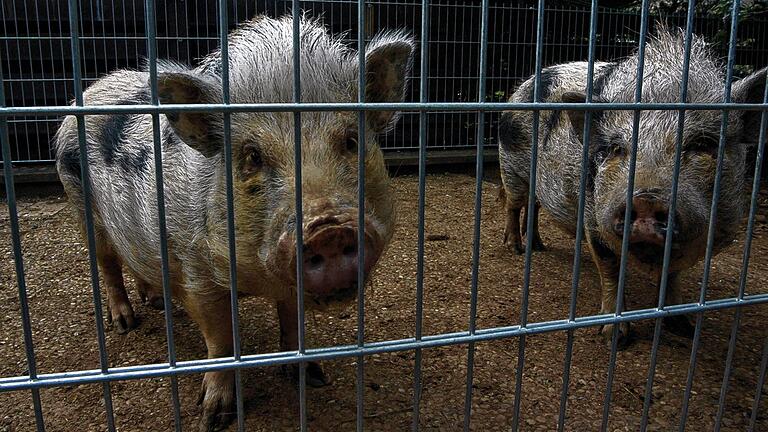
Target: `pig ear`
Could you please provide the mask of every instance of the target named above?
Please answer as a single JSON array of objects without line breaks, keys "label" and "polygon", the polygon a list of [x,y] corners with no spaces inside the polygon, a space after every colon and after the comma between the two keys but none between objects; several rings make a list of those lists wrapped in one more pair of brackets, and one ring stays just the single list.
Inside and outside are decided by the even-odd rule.
[{"label": "pig ear", "polygon": [[[585,111],[577,110],[566,110],[566,113],[574,129],[579,136],[581,135],[584,127]],[[562,103],[586,103],[586,94],[583,92],[567,92],[562,95]]]},{"label": "pig ear", "polygon": [[[385,33],[375,37],[366,50],[366,90],[365,98],[366,102],[376,102],[380,103],[401,102],[405,96],[407,77],[411,69],[414,46],[413,40],[409,37],[399,33]],[[367,120],[377,132],[383,131],[396,122],[396,113],[391,111],[371,111],[366,114]]]},{"label": "pig ear", "polygon": [[[764,100],[764,96],[766,88],[766,80],[768,73],[768,68],[765,68],[734,83],[732,90],[732,98],[734,102],[741,103],[762,103]],[[743,115],[743,119],[742,140],[750,144],[757,143],[760,131],[761,115],[762,111],[742,111]]]},{"label": "pig ear", "polygon": [[[583,135],[585,116],[586,111],[580,110],[566,110],[567,115],[576,133],[580,138]],[[562,93],[561,100],[564,103],[586,103],[586,93],[581,91],[575,92],[569,92]],[[606,101],[597,95],[593,95],[592,102],[597,103],[602,103]],[[594,120],[594,113],[592,117]]]},{"label": "pig ear", "polygon": [[[159,99],[162,104],[196,104],[221,102],[221,84],[212,77],[185,72],[167,72],[158,74],[158,91]],[[213,156],[219,153],[222,148],[223,125],[221,115],[216,113],[194,112],[176,112],[165,114],[177,135],[187,144],[207,157]]]}]

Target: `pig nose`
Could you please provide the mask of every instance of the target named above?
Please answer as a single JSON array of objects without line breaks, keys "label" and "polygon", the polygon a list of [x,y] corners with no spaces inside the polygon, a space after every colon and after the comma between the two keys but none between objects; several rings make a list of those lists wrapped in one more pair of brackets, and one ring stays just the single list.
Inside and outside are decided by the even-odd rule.
[{"label": "pig nose", "polygon": [[[304,262],[304,287],[307,292],[321,298],[336,297],[340,300],[353,296],[357,292],[358,267],[357,229],[349,226],[330,226],[318,230],[309,237],[305,242],[303,258]],[[368,242],[366,242],[364,271],[366,275],[375,261],[374,251],[370,250]]]},{"label": "pig nose", "polygon": [[[632,211],[630,216],[629,243],[648,243],[663,246],[667,230],[669,212],[666,201],[658,198],[655,194],[649,193],[644,193],[641,191],[634,196],[632,203]],[[614,221],[613,228],[614,232],[619,238],[623,237],[625,221],[626,205],[621,205],[614,214]],[[675,222],[676,227],[678,221],[676,217]]]}]

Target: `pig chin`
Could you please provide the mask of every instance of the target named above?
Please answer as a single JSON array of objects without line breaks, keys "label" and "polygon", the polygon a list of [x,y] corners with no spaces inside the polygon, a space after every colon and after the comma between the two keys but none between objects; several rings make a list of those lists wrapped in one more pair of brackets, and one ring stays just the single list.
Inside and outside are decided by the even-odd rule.
[{"label": "pig chin", "polygon": [[[302,258],[303,262],[303,282],[305,305],[312,308],[323,310],[335,304],[346,304],[356,298],[360,281],[358,279],[358,229],[356,208],[338,215],[307,216],[304,221]],[[296,240],[294,231],[284,231],[280,235],[274,247],[268,249],[265,255],[266,268],[275,276],[287,285],[296,286]],[[383,251],[384,241],[383,226],[374,218],[369,216],[365,218],[364,235],[364,283]]]},{"label": "pig chin", "polygon": [[[665,242],[665,238],[661,236],[655,241],[629,241],[628,250],[629,265],[644,271],[655,272],[661,271],[663,265]],[[673,238],[670,251],[669,271],[680,271],[691,267],[702,258],[704,249],[701,245],[701,239],[706,243],[706,236],[691,238],[685,233],[681,233]],[[621,257],[622,237],[611,234],[601,236],[603,243],[617,255]]]}]

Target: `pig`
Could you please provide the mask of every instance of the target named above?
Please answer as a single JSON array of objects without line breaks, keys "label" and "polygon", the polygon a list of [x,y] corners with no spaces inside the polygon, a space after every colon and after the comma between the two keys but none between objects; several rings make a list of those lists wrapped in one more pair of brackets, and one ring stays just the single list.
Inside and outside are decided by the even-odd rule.
[{"label": "pig", "polygon": [[[678,112],[670,110],[641,111],[631,218],[628,222],[624,220],[632,141],[633,111],[605,110],[592,114],[585,196],[584,236],[600,276],[602,314],[615,313],[618,278],[624,224],[630,222],[628,268],[661,277],[674,166]],[[520,111],[505,111],[499,121],[499,155],[505,212],[504,243],[514,253],[524,253],[520,223],[521,209],[535,198],[533,250],[543,248],[538,229],[538,211],[541,206],[550,214],[555,224],[573,236],[576,232],[585,112],[575,110],[541,111],[539,119],[538,164],[534,197],[528,197],[533,113]],[[680,273],[694,266],[705,254],[718,151],[721,111],[687,111],[682,141],[683,147],[674,224],[666,303],[682,304],[679,282]],[[760,111],[730,111],[728,118],[720,197],[718,204],[713,252],[718,253],[731,243],[737,233],[743,210],[742,196],[747,145],[758,140]],[[685,34],[681,31],[659,25],[660,29],[647,41],[641,102],[656,103],[679,102],[683,66]],[[692,38],[687,103],[722,103],[725,77],[724,69],[702,37]],[[638,57],[637,53],[619,61],[594,63],[593,102],[634,102]],[[586,100],[587,62],[572,62],[542,69],[540,101],[578,103]],[[766,81],[766,68],[732,84],[732,101],[739,103],[761,103]],[[664,318],[664,325],[675,334],[691,336],[693,328],[684,315]],[[510,102],[533,102],[534,80],[532,76],[514,92]],[[629,322],[618,324],[618,347],[625,348],[630,342]],[[610,340],[613,330],[612,324],[601,327],[601,333]]]},{"label": "pig", "polygon": [[[356,297],[358,286],[358,230],[364,230],[364,271],[367,278],[392,237],[395,220],[394,197],[377,137],[398,121],[395,111],[368,111],[364,136],[359,134],[357,112],[306,112],[301,114],[303,224],[297,225],[295,204],[294,113],[231,113],[231,134],[238,293],[274,299],[280,322],[280,350],[297,350],[296,235],[302,229],[305,306],[321,310],[336,304],[348,304]],[[223,113],[181,112],[159,115],[171,292],[201,329],[210,358],[233,355],[229,282],[229,256],[227,234]],[[111,320],[119,333],[136,326],[136,318],[124,287],[123,270],[138,276],[140,295],[160,297],[162,282],[151,115],[143,114],[86,115],[85,124],[97,258],[104,279]],[[288,16],[277,19],[259,16],[241,25],[229,35],[229,80],[231,103],[284,103],[293,101],[293,20]],[[358,95],[358,52],[330,35],[318,20],[302,16],[300,24],[302,102],[356,102]],[[383,31],[365,46],[366,102],[396,102],[403,101],[414,48],[413,37],[401,31]],[[194,67],[165,61],[158,64],[158,87],[160,104],[222,103],[222,71],[221,53],[215,50]],[[146,71],[118,70],[98,80],[84,92],[85,106],[150,103],[150,77]],[[84,228],[84,206],[76,117],[67,116],[55,136],[58,172],[80,225]],[[201,392],[202,414],[200,430],[212,430],[232,419],[234,396],[234,371],[217,371],[204,374]],[[364,226],[358,226],[358,145],[366,145]],[[318,364],[307,365],[307,382],[316,387],[330,382]]]}]

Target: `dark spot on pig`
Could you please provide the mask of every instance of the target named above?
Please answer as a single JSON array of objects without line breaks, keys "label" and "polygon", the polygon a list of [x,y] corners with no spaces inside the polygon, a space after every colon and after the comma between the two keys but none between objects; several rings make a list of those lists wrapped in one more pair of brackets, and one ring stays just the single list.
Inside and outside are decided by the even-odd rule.
[{"label": "dark spot on pig", "polygon": [[149,161],[150,149],[149,147],[141,147],[134,153],[125,154],[118,159],[118,163],[123,170],[130,173],[141,174],[145,172]]},{"label": "dark spot on pig", "polygon": [[102,126],[102,140],[100,141],[102,145],[102,150],[105,162],[109,166],[113,165],[117,156],[120,151],[121,143],[124,137],[126,124],[129,122],[131,115],[127,114],[117,114],[108,117]]},{"label": "dark spot on pig", "polygon": [[511,152],[515,150],[523,148],[529,140],[529,136],[525,131],[524,126],[512,112],[504,112],[499,121],[499,138],[500,144],[506,151]]},{"label": "dark spot on pig", "polygon": [[604,67],[601,72],[597,77],[594,82],[593,87],[593,94],[597,95],[601,94],[605,86],[606,81],[610,78],[613,73],[617,68],[619,64],[615,62],[613,62]]},{"label": "dark spot on pig", "polygon": [[[546,101],[550,97],[552,88],[554,87],[554,79],[560,75],[556,70],[548,69],[542,69],[540,76],[539,101]],[[533,102],[534,102],[535,83],[531,86],[530,93],[527,100]]]},{"label": "dark spot on pig", "polygon": [[[102,125],[101,131],[102,139],[101,141],[104,160],[107,166],[112,166],[116,164],[128,173],[137,174],[141,174],[145,172],[149,157],[150,149],[144,146],[140,147],[134,152],[126,152],[123,147],[123,143],[126,137],[126,130],[132,125],[141,120],[142,116],[131,114],[117,114],[108,117]],[[142,90],[137,92],[131,97],[117,101],[117,105],[135,105],[149,103],[149,96],[145,90]]]},{"label": "dark spot on pig", "polygon": [[58,156],[60,166],[64,168],[65,171],[80,181],[81,179],[81,168],[79,156],[79,148],[75,147],[71,147],[63,150],[59,157]]},{"label": "dark spot on pig", "polygon": [[162,140],[164,147],[169,148],[181,145],[183,142],[174,131],[170,125],[166,124],[161,133],[162,137]]}]

